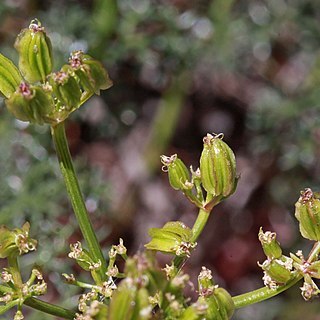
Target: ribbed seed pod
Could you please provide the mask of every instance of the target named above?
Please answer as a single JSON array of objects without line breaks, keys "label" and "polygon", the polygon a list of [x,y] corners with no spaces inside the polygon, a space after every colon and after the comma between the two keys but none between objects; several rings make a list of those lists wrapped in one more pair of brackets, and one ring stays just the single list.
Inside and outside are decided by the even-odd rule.
[{"label": "ribbed seed pod", "polygon": [[41,86],[32,86],[26,83],[21,83],[18,89],[11,95],[9,99],[5,101],[7,107],[10,112],[18,119],[22,121],[27,121],[41,125],[47,122],[48,115],[52,112],[54,108],[54,104],[52,96],[45,91]]},{"label": "ribbed seed pod", "polygon": [[203,139],[204,143],[204,147],[201,155],[200,162],[201,181],[204,189],[215,197],[225,198],[232,194],[235,190],[237,180],[236,173],[236,163],[234,154],[230,147],[226,143],[222,141],[222,134],[214,135],[209,134]]},{"label": "ribbed seed pod", "polygon": [[268,231],[264,233],[261,227],[259,232],[258,237],[260,241],[264,252],[267,257],[271,259],[275,258],[276,259],[281,257],[282,255],[282,250],[279,244],[276,239],[276,233]]},{"label": "ribbed seed pod", "polygon": [[48,81],[52,87],[53,93],[63,106],[69,111],[79,106],[82,92],[79,85],[77,81],[70,73],[66,72],[62,70],[55,73],[50,74]]},{"label": "ribbed seed pod", "polygon": [[23,29],[17,38],[15,43],[15,47],[19,54],[19,68],[22,74],[27,81],[32,83],[40,81],[44,82],[47,75],[51,73],[52,69],[52,48],[50,39],[47,36],[41,24],[38,20],[33,20],[30,24],[29,28]]},{"label": "ribbed seed pod", "polygon": [[101,90],[107,89],[112,86],[112,81],[111,81],[107,72],[100,62],[94,59],[90,55],[85,54],[81,51],[76,51],[71,54],[69,61],[70,65],[79,79],[80,84],[86,92],[92,93],[99,94]]},{"label": "ribbed seed pod", "polygon": [[168,157],[163,155],[161,157],[161,161],[163,165],[163,171],[167,171],[170,185],[176,190],[183,190],[187,189],[185,183],[190,180],[190,175],[188,170],[184,163],[183,164],[182,160],[177,157],[177,153],[173,155]]},{"label": "ribbed seed pod", "polygon": [[302,236],[308,239],[316,241],[320,241],[320,199],[318,199],[312,191],[312,190],[308,188],[301,192],[301,196],[295,205],[295,216],[299,222],[300,232]]},{"label": "ribbed seed pod", "polygon": [[19,71],[12,61],[1,54],[0,55],[0,92],[5,98],[9,98],[16,90],[20,84],[22,80],[22,77]]}]

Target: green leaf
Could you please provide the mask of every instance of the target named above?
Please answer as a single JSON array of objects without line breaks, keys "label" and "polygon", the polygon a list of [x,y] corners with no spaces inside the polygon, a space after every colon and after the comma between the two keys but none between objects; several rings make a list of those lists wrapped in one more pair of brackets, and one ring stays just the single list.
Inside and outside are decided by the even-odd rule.
[{"label": "green leaf", "polygon": [[192,235],[192,230],[179,221],[175,221],[173,222],[169,222],[164,225],[163,228],[153,228],[149,229],[149,234],[152,239],[149,243],[145,245],[146,249],[161,251],[161,252],[177,254],[177,248],[185,243],[189,243]]}]

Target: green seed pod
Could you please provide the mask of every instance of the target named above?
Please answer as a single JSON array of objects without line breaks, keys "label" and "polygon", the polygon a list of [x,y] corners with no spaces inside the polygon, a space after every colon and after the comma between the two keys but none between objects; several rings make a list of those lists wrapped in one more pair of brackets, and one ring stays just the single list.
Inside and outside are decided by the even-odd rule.
[{"label": "green seed pod", "polygon": [[49,83],[52,87],[53,93],[60,102],[62,106],[64,106],[67,111],[77,108],[80,104],[81,95],[82,93],[79,85],[76,79],[68,72],[64,72],[62,67],[62,70],[58,72],[50,74],[48,80]]},{"label": "green seed pod", "polygon": [[47,36],[44,30],[39,21],[35,19],[31,21],[29,28],[23,29],[17,38],[15,43],[15,47],[19,54],[19,68],[22,74],[26,80],[32,83],[40,81],[44,82],[47,75],[51,73],[52,69],[52,48],[50,39]]},{"label": "green seed pod", "polygon": [[[162,155],[161,157],[161,161],[163,165],[163,166],[162,170],[168,172],[168,176],[170,185],[176,190],[184,190],[188,188],[188,184],[190,176],[187,168],[183,162],[177,156],[177,154],[175,154],[171,156],[170,157]],[[186,184],[187,181],[187,186]]]},{"label": "green seed pod", "polygon": [[70,65],[79,79],[80,84],[86,92],[92,93],[99,94],[101,90],[109,89],[112,85],[112,81],[111,81],[107,72],[100,62],[85,54],[81,51],[74,51],[71,55],[69,61]]},{"label": "green seed pod", "polygon": [[268,277],[274,282],[281,285],[285,284],[291,279],[292,275],[291,271],[293,267],[292,263],[292,259],[284,256],[280,259],[278,259],[266,260],[261,266],[263,270],[264,270],[267,277],[268,279]]},{"label": "green seed pod", "polygon": [[274,258],[276,259],[281,257],[282,255],[282,250],[279,244],[276,239],[276,233],[268,231],[264,233],[261,227],[259,232],[258,237],[260,241],[264,252],[267,257],[271,259]]},{"label": "green seed pod", "polygon": [[207,296],[201,296],[198,300],[198,302],[206,302],[208,307],[205,315],[205,319],[210,320],[227,320],[231,318],[235,310],[235,306],[232,298],[230,294],[224,289],[219,287],[215,287],[213,293]]},{"label": "green seed pod", "polygon": [[19,71],[12,61],[1,54],[0,55],[0,94],[4,96],[6,98],[8,98],[15,92],[22,80],[22,77]]},{"label": "green seed pod", "polygon": [[320,199],[318,199],[312,191],[312,190],[308,188],[301,192],[301,196],[295,205],[295,216],[299,222],[299,226],[301,235],[306,238],[311,240],[318,241],[320,240]]},{"label": "green seed pod", "polygon": [[237,181],[235,156],[231,148],[226,143],[222,141],[223,134],[215,135],[207,134],[207,136],[203,139],[204,145],[200,160],[200,168],[202,185],[205,190],[215,198],[218,197],[222,199],[228,197],[235,191]]},{"label": "green seed pod", "polygon": [[45,91],[41,86],[32,86],[26,83],[21,83],[18,89],[13,93],[9,99],[5,101],[7,107],[10,112],[18,119],[22,121],[27,121],[41,125],[47,122],[48,116],[54,108],[54,104],[52,96]]}]

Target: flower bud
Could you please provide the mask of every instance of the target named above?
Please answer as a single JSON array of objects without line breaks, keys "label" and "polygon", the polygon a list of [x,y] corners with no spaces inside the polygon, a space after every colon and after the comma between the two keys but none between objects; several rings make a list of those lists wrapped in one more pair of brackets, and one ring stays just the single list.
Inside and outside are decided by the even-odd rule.
[{"label": "flower bud", "polygon": [[80,103],[81,95],[82,93],[79,85],[77,81],[70,73],[66,71],[62,67],[61,71],[54,73],[50,74],[48,81],[52,87],[53,93],[58,100],[60,101],[61,105],[65,107],[67,111],[69,111],[78,107]]},{"label": "flower bud", "polygon": [[14,65],[12,61],[1,54],[0,55],[0,92],[4,97],[8,98],[15,92],[22,80],[21,74],[20,73],[16,66]]},{"label": "flower bud", "polygon": [[186,182],[188,182],[190,177],[189,172],[183,161],[178,158],[176,153],[175,155],[170,156],[170,157],[162,155],[161,157],[161,161],[163,165],[163,171],[167,171],[170,185],[176,190],[183,190],[187,189],[186,186]]},{"label": "flower bud", "polygon": [[15,47],[19,54],[19,68],[22,74],[26,80],[32,83],[40,81],[44,82],[47,76],[52,70],[52,50],[51,43],[39,21],[35,19],[31,21],[29,28],[23,29],[17,38],[15,43]]},{"label": "flower bud", "polygon": [[22,121],[28,121],[33,123],[42,124],[48,121],[48,116],[54,108],[54,104],[52,96],[48,93],[40,86],[32,86],[27,83],[21,83],[18,89],[11,95],[9,99],[5,101],[7,107],[10,112],[18,119]]},{"label": "flower bud", "polygon": [[6,258],[9,256],[16,256],[21,255],[27,253],[36,249],[37,241],[29,237],[30,224],[27,222],[20,228],[16,228],[12,230],[8,229],[6,226],[2,225],[0,227],[0,258]]},{"label": "flower bud", "polygon": [[215,198],[223,199],[231,195],[235,190],[237,182],[235,157],[233,152],[229,146],[224,142],[222,140],[223,134],[214,135],[209,134],[203,139],[204,145],[200,160],[200,168],[202,185],[205,190]]},{"label": "flower bud", "polygon": [[268,231],[264,233],[262,229],[261,227],[258,236],[262,246],[264,252],[267,257],[271,259],[274,258],[276,259],[281,257],[282,255],[282,250],[279,244],[276,239],[276,233]]},{"label": "flower bud", "polygon": [[112,85],[112,81],[111,81],[107,72],[100,62],[94,59],[90,55],[85,54],[81,51],[74,51],[71,55],[69,62],[76,75],[79,79],[80,84],[86,92],[92,93],[99,94],[101,90],[109,89]]},{"label": "flower bud", "polygon": [[308,239],[316,241],[320,241],[320,199],[317,198],[310,188],[308,188],[301,192],[301,196],[295,205],[295,216],[299,222],[300,232],[302,236]]},{"label": "flower bud", "polygon": [[198,277],[198,289],[199,295],[204,296],[205,296],[212,293],[214,289],[214,283],[212,275],[211,270],[210,270],[203,266],[201,271]]}]

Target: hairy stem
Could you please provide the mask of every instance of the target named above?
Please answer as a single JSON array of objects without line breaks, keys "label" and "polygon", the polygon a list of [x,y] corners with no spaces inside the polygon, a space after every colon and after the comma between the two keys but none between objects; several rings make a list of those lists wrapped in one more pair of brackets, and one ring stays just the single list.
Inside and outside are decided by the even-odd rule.
[{"label": "hairy stem", "polygon": [[75,312],[69,310],[43,301],[35,298],[29,298],[24,301],[24,305],[31,307],[38,310],[57,317],[64,319],[74,319],[75,317]]},{"label": "hairy stem", "polygon": [[102,266],[100,269],[99,276],[102,283],[106,278],[106,266],[102,251],[93,228],[91,223],[89,217],[74,169],[66,137],[64,124],[63,122],[51,127],[51,131],[59,161],[60,167],[66,186],[81,232],[88,246],[89,252],[95,262],[101,261]]}]

